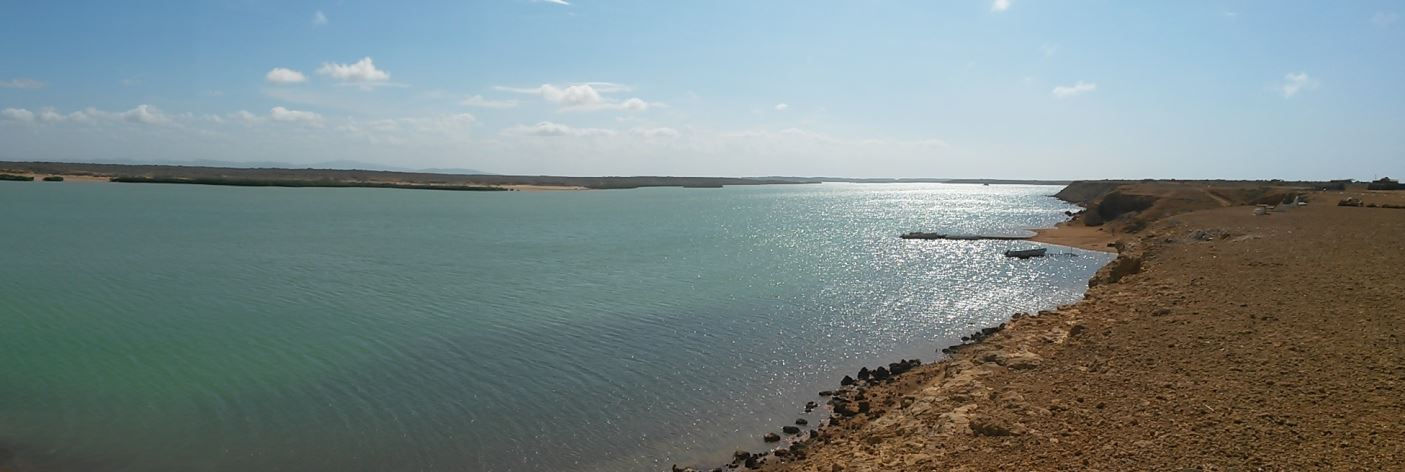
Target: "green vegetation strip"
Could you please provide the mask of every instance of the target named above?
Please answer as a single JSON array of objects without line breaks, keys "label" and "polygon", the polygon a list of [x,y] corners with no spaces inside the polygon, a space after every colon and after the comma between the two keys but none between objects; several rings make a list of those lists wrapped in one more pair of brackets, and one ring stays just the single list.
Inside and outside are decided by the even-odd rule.
[{"label": "green vegetation strip", "polygon": [[512,189],[500,187],[473,185],[434,185],[379,182],[358,182],[327,180],[286,180],[282,179],[272,180],[209,177],[193,178],[128,176],[118,176],[110,178],[111,182],[134,183],[162,183],[262,187],[322,187],[345,188],[384,188],[471,191],[507,191]]},{"label": "green vegetation strip", "polygon": [[10,174],[0,174],[0,181],[32,181],[35,179],[31,176],[25,176]]}]

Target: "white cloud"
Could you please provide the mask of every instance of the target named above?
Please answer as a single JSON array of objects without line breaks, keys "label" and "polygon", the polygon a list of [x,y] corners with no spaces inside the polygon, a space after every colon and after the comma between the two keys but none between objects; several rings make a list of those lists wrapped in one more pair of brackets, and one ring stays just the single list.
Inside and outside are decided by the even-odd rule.
[{"label": "white cloud", "polygon": [[34,89],[41,88],[45,86],[43,82],[31,79],[23,78],[16,78],[6,81],[0,81],[0,88],[21,89]]},{"label": "white cloud", "polygon": [[262,119],[256,115],[250,112],[242,110],[229,114],[229,119],[237,121],[247,124],[252,124],[260,122]]},{"label": "white cloud", "polygon": [[1315,89],[1318,85],[1318,81],[1312,78],[1304,72],[1285,74],[1283,83],[1278,87],[1278,91],[1286,98],[1290,98],[1305,90]]},{"label": "white cloud", "polygon": [[536,95],[558,106],[561,111],[624,110],[631,111],[644,111],[661,104],[648,102],[638,98],[631,98],[621,101],[607,97],[603,94],[630,91],[629,86],[606,82],[588,82],[561,86],[546,84],[532,88],[496,87],[497,90]]},{"label": "white cloud", "polygon": [[518,104],[516,100],[496,100],[486,99],[480,95],[475,95],[466,98],[458,103],[461,105],[470,107],[504,109],[516,107]]},{"label": "white cloud", "polygon": [[631,133],[635,135],[647,138],[675,138],[681,135],[679,131],[673,128],[665,127],[648,128],[642,127],[637,127],[630,130]]},{"label": "white cloud", "polygon": [[1381,11],[1376,13],[1370,18],[1371,23],[1377,26],[1384,27],[1394,24],[1399,20],[1398,14],[1394,12],[1389,12]]},{"label": "white cloud", "polygon": [[32,122],[35,120],[35,114],[27,109],[19,108],[6,108],[0,111],[0,115],[6,119],[11,121]]},{"label": "white cloud", "polygon": [[1011,0],[994,0],[991,7],[991,11],[998,12],[1003,12],[1009,9],[1011,5]]},{"label": "white cloud", "polygon": [[290,84],[301,83],[306,81],[305,75],[298,71],[285,68],[277,67],[269,71],[266,75],[267,82],[275,84]]},{"label": "white cloud", "polygon": [[389,72],[376,68],[371,57],[365,57],[360,60],[351,64],[325,63],[318,69],[318,73],[346,83],[358,85],[363,89],[368,90],[377,85],[385,85],[390,78]]},{"label": "white cloud", "polygon": [[117,114],[120,119],[130,122],[146,124],[164,124],[170,122],[169,118],[165,116],[162,112],[153,106],[142,104],[130,110]]},{"label": "white cloud", "polygon": [[775,104],[774,109],[777,111],[786,111],[789,107],[789,105],[785,103],[780,103],[776,105]]},{"label": "white cloud", "polygon": [[532,0],[533,3],[547,3],[566,6],[572,5],[566,0]]},{"label": "white cloud", "polygon": [[1078,81],[1072,85],[1061,85],[1053,88],[1052,93],[1056,98],[1068,98],[1097,90],[1096,83]]},{"label": "white cloud", "polygon": [[317,10],[312,17],[311,21],[314,26],[324,25],[328,24],[328,19],[322,10]]},{"label": "white cloud", "polygon": [[617,134],[613,130],[594,128],[578,128],[552,122],[545,121],[532,125],[520,125],[502,130],[502,134],[510,136],[564,137],[611,136]]},{"label": "white cloud", "polygon": [[308,124],[314,126],[321,126],[323,123],[323,117],[319,114],[312,112],[286,109],[280,105],[271,109],[269,119],[280,122],[287,122]]}]

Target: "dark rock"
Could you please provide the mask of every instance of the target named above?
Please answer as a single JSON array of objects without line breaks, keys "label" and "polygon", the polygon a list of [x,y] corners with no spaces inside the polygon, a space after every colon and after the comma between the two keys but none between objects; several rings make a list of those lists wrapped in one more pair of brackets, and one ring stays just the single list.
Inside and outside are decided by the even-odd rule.
[{"label": "dark rock", "polygon": [[870,411],[870,403],[866,401],[860,401],[857,405],[858,412],[863,413]]},{"label": "dark rock", "polygon": [[787,425],[788,426],[783,426],[782,431],[787,434],[799,434],[800,430],[797,426],[793,426]]},{"label": "dark rock", "polygon": [[884,367],[879,367],[870,373],[875,380],[884,380],[890,377],[889,371]]},{"label": "dark rock", "polygon": [[846,375],[841,380],[840,384],[842,385],[840,386],[847,386],[852,385],[856,382],[855,381],[852,377]]},{"label": "dark rock", "polygon": [[1087,327],[1082,324],[1077,324],[1070,328],[1069,333],[1069,337],[1076,337],[1081,335],[1087,331]]},{"label": "dark rock", "polygon": [[807,425],[808,421],[804,418],[800,418],[795,420],[795,424],[798,425]]},{"label": "dark rock", "polygon": [[696,469],[689,467],[680,467],[675,464],[672,467],[672,472],[696,472]]},{"label": "dark rock", "polygon": [[748,451],[742,450],[736,450],[733,455],[733,463],[742,462],[753,455]]},{"label": "dark rock", "polygon": [[769,433],[765,433],[767,434],[762,437],[765,442],[776,442],[780,441],[781,437],[777,434],[773,432]]},{"label": "dark rock", "polygon": [[857,374],[857,378],[860,380],[867,380],[871,378],[871,373],[866,367],[862,367]]},{"label": "dark rock", "polygon": [[805,406],[806,409],[813,409],[818,407],[817,403],[813,401],[808,401]]},{"label": "dark rock", "polygon": [[785,457],[790,455],[790,450],[783,448],[778,448],[773,451],[773,454],[778,457]]},{"label": "dark rock", "polygon": [[841,402],[837,402],[834,406],[834,413],[842,416],[852,416],[860,413],[858,405],[854,402],[843,401]]},{"label": "dark rock", "polygon": [[831,396],[835,393],[834,392],[829,390],[823,390],[825,391],[821,391],[817,394],[820,396]]}]

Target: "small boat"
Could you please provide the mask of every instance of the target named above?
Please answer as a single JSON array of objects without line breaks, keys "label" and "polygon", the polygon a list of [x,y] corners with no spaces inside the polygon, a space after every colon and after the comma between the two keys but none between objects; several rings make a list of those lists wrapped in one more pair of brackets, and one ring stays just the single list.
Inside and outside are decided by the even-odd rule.
[{"label": "small boat", "polygon": [[1007,257],[1014,257],[1022,259],[1025,259],[1033,257],[1044,257],[1047,250],[1046,248],[1035,248],[1031,249],[1011,250],[1005,251],[1004,255]]}]

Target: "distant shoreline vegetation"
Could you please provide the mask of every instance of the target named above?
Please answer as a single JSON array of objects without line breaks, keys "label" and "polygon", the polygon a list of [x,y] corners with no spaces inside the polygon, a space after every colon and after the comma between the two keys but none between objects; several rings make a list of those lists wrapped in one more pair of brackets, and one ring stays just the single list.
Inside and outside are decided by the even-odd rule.
[{"label": "distant shoreline vegetation", "polygon": [[158,183],[263,187],[320,187],[343,188],[384,188],[462,191],[510,191],[514,189],[502,187],[477,185],[454,185],[378,182],[366,182],[322,180],[257,179],[241,178],[199,177],[193,178],[158,176],[153,177],[139,176],[118,176],[110,178],[110,182],[131,183]]},{"label": "distant shoreline vegetation", "polygon": [[0,173],[0,181],[32,181],[35,179],[31,176],[26,176]]},{"label": "distant shoreline vegetation", "polygon": [[239,186],[290,187],[352,187],[484,191],[551,188],[574,189],[630,189],[646,187],[668,187],[713,188],[736,185],[803,184],[822,182],[817,178],[767,177],[756,178],[734,177],[614,176],[586,177],[533,175],[452,174],[344,169],[240,168],[167,165],[145,165],[42,162],[0,162],[0,171],[33,174],[83,176],[108,179],[114,182],[143,183],[174,183]]}]

